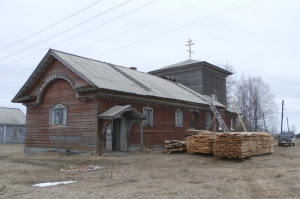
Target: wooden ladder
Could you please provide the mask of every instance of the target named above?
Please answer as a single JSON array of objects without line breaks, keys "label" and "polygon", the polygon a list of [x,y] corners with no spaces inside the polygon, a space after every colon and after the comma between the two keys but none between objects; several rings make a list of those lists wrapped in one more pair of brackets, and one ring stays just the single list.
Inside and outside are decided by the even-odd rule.
[{"label": "wooden ladder", "polygon": [[214,105],[212,101],[208,100],[207,101],[207,102],[209,105],[211,109],[214,114],[215,117],[218,121],[221,127],[223,132],[229,132],[229,131],[222,117]]},{"label": "wooden ladder", "polygon": [[223,132],[230,132],[227,127],[222,117],[217,110],[213,103],[209,98],[209,97],[202,96],[204,97],[202,97],[200,93],[195,92],[189,88],[188,88],[182,84],[178,82],[175,83],[175,84],[180,87],[192,94],[196,96],[204,101],[208,103],[211,109],[214,114],[215,117],[218,121],[221,127]]}]

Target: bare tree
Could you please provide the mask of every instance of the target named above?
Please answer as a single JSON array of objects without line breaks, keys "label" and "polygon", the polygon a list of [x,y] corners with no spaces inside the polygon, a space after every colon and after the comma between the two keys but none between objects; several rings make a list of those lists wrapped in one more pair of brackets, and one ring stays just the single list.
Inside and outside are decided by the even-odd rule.
[{"label": "bare tree", "polygon": [[293,124],[291,127],[291,131],[293,131],[295,135],[298,134],[297,131],[296,126]]},{"label": "bare tree", "polygon": [[230,106],[234,100],[234,86],[236,83],[236,79],[235,74],[234,67],[227,62],[225,63],[227,64],[219,64],[220,67],[234,74],[229,76],[226,79],[226,86],[227,100],[227,104]]},{"label": "bare tree", "polygon": [[245,78],[243,74],[242,74],[240,79],[236,82],[235,86],[234,95],[237,101],[237,105],[241,113],[243,120],[248,131],[255,131],[253,132],[262,131],[270,131],[270,130],[274,131],[274,125],[276,118],[275,114],[277,109],[276,105],[274,101],[274,95],[270,91],[269,85],[264,83],[261,77],[251,77]]}]

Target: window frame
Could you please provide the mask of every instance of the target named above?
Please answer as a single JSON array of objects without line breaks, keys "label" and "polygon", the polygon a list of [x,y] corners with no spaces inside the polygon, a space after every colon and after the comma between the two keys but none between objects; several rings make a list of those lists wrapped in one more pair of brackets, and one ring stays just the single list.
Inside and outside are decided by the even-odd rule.
[{"label": "window frame", "polygon": [[234,129],[234,119],[232,117],[230,120],[230,130],[233,131]]},{"label": "window frame", "polygon": [[205,117],[205,127],[209,127],[211,124],[211,115],[210,114],[206,114]]},{"label": "window frame", "polygon": [[[64,104],[57,103],[57,104],[50,108],[49,113],[49,125],[67,125],[67,106],[63,105]],[[57,118],[58,115],[59,117],[59,114],[62,114],[62,117]]]},{"label": "window frame", "polygon": [[[181,110],[175,110],[175,127],[183,127],[183,111]],[[177,124],[177,120],[178,118],[178,123]],[[177,116],[178,114],[178,117]]]},{"label": "window frame", "polygon": [[143,122],[143,126],[152,126],[154,125],[153,114],[153,108],[147,107],[143,107],[143,113],[146,117],[145,121],[144,119]]},{"label": "window frame", "polygon": [[19,130],[17,129],[13,129],[12,139],[14,140],[18,140],[18,138]]},{"label": "window frame", "polygon": [[211,93],[211,97],[213,100],[218,101],[218,94],[214,93]]}]

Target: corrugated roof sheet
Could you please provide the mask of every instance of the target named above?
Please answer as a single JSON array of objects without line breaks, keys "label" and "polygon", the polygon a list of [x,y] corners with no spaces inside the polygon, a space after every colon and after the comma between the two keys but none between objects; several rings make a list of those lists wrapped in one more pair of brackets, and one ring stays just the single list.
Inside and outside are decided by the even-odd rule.
[{"label": "corrugated roof sheet", "polygon": [[[127,68],[119,66],[113,65],[113,67],[106,63],[62,52],[54,50],[50,50],[54,53],[54,55],[68,66],[74,69],[76,73],[85,79],[89,81],[95,86],[99,88],[122,92],[131,93],[144,96],[160,97],[161,98],[171,99],[204,104],[208,104],[197,96],[190,92],[185,89],[181,88],[175,84],[169,81],[153,75],[137,71]],[[143,88],[144,87],[138,84],[140,83],[150,89],[150,91]],[[117,66],[117,70],[113,68]],[[118,71],[119,70],[123,72],[123,74]],[[224,106],[219,104],[217,105]]]},{"label": "corrugated roof sheet", "polygon": [[105,112],[99,115],[99,117],[111,117],[115,116],[126,109],[130,107],[130,105],[120,106],[121,105],[116,105]]},{"label": "corrugated roof sheet", "polygon": [[138,112],[135,108],[130,105],[121,106],[119,105],[115,105],[115,106],[111,108],[105,112],[99,115],[98,117],[101,118],[110,118],[119,117],[125,112],[130,110],[134,112],[141,118],[145,118],[145,116],[141,113]]},{"label": "corrugated roof sheet", "polygon": [[25,125],[26,121],[26,117],[22,110],[14,108],[10,108],[0,107],[0,124],[12,124],[21,125]]},{"label": "corrugated roof sheet", "polygon": [[236,115],[237,111],[229,107],[226,107],[226,111],[233,113],[235,113]]}]

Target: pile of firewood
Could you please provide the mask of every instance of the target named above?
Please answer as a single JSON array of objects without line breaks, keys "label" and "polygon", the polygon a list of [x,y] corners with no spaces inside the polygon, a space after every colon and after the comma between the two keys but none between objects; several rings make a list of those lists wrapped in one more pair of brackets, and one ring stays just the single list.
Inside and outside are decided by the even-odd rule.
[{"label": "pile of firewood", "polygon": [[174,152],[184,151],[185,153],[186,149],[186,142],[181,140],[165,140],[165,144],[164,149],[165,147],[165,153],[169,153]]},{"label": "pile of firewood", "polygon": [[273,138],[271,134],[260,132],[255,133],[245,132],[236,132],[232,133],[222,133],[216,134],[213,150],[214,155],[219,157],[238,158],[244,158],[257,155],[269,154],[273,152]]},{"label": "pile of firewood", "polygon": [[[215,136],[215,134],[211,132],[207,131],[203,131],[199,132],[194,132],[195,135],[191,135],[186,137],[186,144],[187,152],[192,153],[213,153],[213,148]],[[198,134],[195,134],[196,133]]]}]

